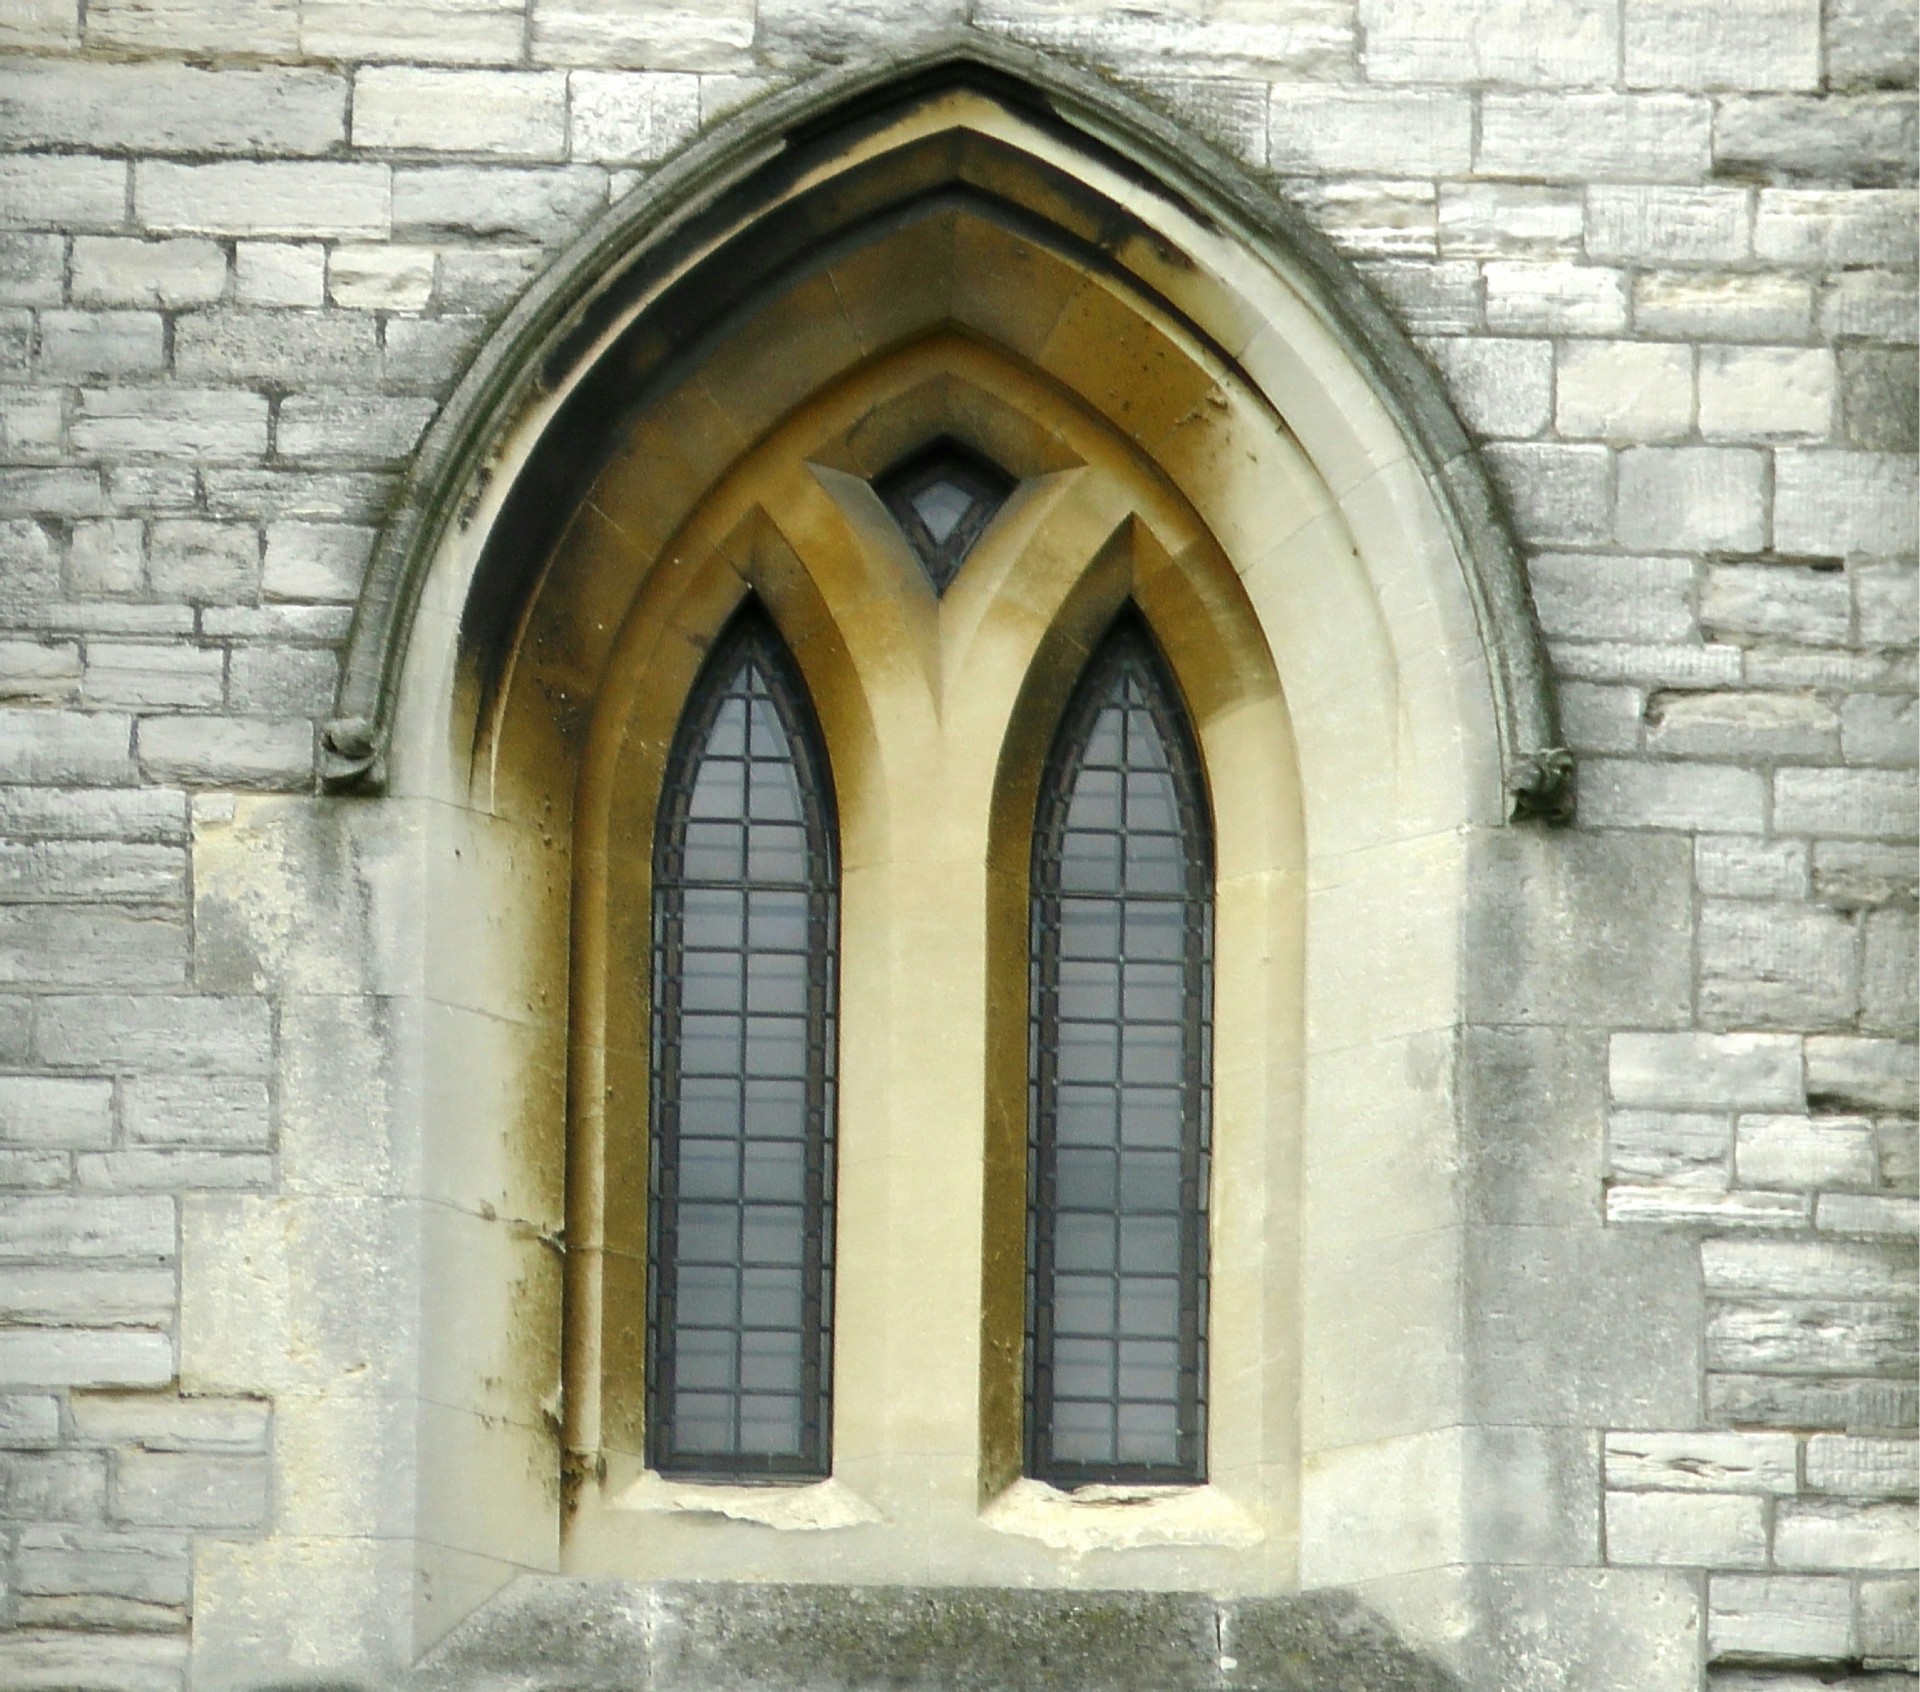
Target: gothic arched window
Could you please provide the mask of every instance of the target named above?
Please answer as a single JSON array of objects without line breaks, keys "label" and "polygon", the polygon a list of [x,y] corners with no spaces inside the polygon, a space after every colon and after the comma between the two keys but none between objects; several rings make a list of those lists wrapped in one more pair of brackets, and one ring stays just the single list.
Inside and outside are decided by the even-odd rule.
[{"label": "gothic arched window", "polygon": [[821,1476],[830,1468],[838,883],[833,796],[827,762],[804,686],[769,619],[750,605],[718,640],[690,694],[669,760],[655,834],[653,884],[653,1082],[649,1200],[649,1461],[662,1472],[732,1478]]},{"label": "gothic arched window", "polygon": [[1066,709],[1042,778],[1031,863],[1027,1473],[1065,1488],[1092,1482],[1197,1482],[1204,1479],[1213,869],[1208,810],[1197,748],[1173,682],[1138,617],[1122,617],[1096,651]]}]

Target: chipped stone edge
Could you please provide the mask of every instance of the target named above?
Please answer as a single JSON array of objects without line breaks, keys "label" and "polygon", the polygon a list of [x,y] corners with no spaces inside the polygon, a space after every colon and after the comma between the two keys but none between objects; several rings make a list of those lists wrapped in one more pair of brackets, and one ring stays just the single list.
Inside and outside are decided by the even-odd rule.
[{"label": "chipped stone edge", "polygon": [[829,1531],[885,1522],[884,1514],[852,1488],[833,1478],[801,1486],[759,1486],[679,1481],[650,1470],[612,1499],[613,1509],[657,1514],[712,1515],[789,1531]]},{"label": "chipped stone edge", "polygon": [[991,1530],[1037,1540],[1053,1549],[1078,1554],[1156,1546],[1202,1546],[1248,1549],[1262,1542],[1264,1535],[1255,1521],[1223,1492],[1214,1486],[1141,1486],[1089,1485],[1065,1492],[1036,1479],[1024,1478],[1013,1482],[983,1510],[981,1520]]}]

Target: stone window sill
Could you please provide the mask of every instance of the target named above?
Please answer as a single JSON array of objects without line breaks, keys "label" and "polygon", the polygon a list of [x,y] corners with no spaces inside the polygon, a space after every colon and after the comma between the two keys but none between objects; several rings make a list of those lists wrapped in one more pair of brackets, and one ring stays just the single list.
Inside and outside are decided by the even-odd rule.
[{"label": "stone window sill", "polygon": [[1055,1549],[1075,1553],[1163,1546],[1210,1546],[1240,1549],[1257,1545],[1264,1536],[1254,1518],[1214,1486],[1134,1486],[1088,1485],[1066,1492],[1038,1480],[1020,1479],[1007,1488],[983,1511],[983,1522],[995,1531],[1037,1540]]}]

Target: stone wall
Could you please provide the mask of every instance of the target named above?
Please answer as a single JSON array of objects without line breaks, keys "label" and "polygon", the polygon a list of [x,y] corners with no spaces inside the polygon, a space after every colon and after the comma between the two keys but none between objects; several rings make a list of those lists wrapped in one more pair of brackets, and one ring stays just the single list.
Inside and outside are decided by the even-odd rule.
[{"label": "stone wall", "polygon": [[[1699,1416],[1672,1427],[1595,1425],[1588,1562],[1685,1571],[1707,1676],[1721,1692],[1788,1692],[1914,1661],[1915,1489],[1914,13],[1896,0],[1181,0],[1119,11],[1067,0],[912,6],[915,28],[970,23],[1108,71],[1269,178],[1352,259],[1437,365],[1512,506],[1579,768],[1579,828],[1691,843],[1661,977],[1681,980],[1683,1030],[1657,1006],[1606,1053],[1606,1174],[1590,1201],[1623,1236],[1698,1241]],[[905,5],[611,0],[3,0],[0,73],[0,982],[0,1681],[23,1687],[176,1688],[187,1676],[197,1545],[271,1531],[276,1505],[272,1401],[178,1396],[179,1207],[276,1184],[277,1005],[195,947],[193,839],[247,790],[306,790],[358,579],[408,455],[473,348],[566,239],[700,129],[772,85],[900,42]],[[1562,1686],[1549,1639],[1508,1684]]]}]

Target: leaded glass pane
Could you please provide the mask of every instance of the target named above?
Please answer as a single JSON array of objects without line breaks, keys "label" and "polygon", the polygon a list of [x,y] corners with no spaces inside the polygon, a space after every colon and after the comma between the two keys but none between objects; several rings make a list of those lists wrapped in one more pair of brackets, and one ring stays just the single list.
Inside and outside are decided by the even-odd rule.
[{"label": "leaded glass pane", "polygon": [[924,568],[937,593],[943,593],[1014,486],[1012,479],[984,458],[953,441],[942,438],[882,475],[874,484]]},{"label": "leaded glass pane", "polygon": [[1173,684],[1142,625],[1130,615],[1102,643],[1068,706],[1045,771],[1036,819],[1032,872],[1027,1442],[1027,1472],[1064,1487],[1097,1482],[1190,1482],[1204,1479],[1212,890],[1211,837],[1198,753]]},{"label": "leaded glass pane", "polygon": [[829,1471],[837,894],[833,804],[824,755],[799,676],[765,616],[749,609],[718,643],[691,694],[669,760],[654,848],[653,1065],[649,1227],[648,1458],[663,1472],[736,1478],[817,1477]]}]

